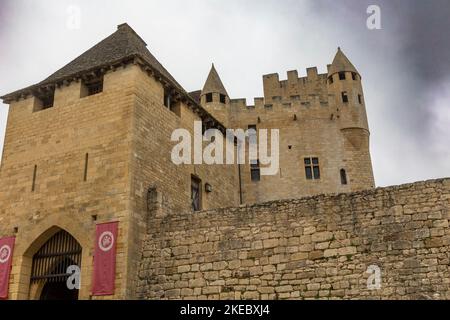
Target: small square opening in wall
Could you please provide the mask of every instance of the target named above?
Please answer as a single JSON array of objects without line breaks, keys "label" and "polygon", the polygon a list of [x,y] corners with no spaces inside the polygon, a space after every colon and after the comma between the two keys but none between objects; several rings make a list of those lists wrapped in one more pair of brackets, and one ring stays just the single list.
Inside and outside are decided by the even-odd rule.
[{"label": "small square opening in wall", "polygon": [[220,94],[220,103],[225,104],[226,102],[226,96],[224,94]]},{"label": "small square opening in wall", "polygon": [[103,76],[99,76],[88,80],[86,79],[82,81],[81,98],[97,94],[103,92]]},{"label": "small square opening in wall", "polygon": [[180,117],[181,115],[181,102],[173,97],[169,89],[165,89],[164,92],[164,106],[167,107],[167,108],[178,116]]},{"label": "small square opening in wall", "polygon": [[345,80],[346,79],[346,75],[345,72],[339,72],[339,80]]},{"label": "small square opening in wall", "polygon": [[54,103],[54,89],[50,89],[52,90],[46,90],[46,91],[35,94],[35,102],[33,110],[33,112],[35,112],[47,109],[53,107]]},{"label": "small square opening in wall", "polygon": [[207,93],[205,97],[206,99],[206,103],[214,102],[213,101],[213,94],[211,93]]},{"label": "small square opening in wall", "polygon": [[344,103],[348,103],[348,95],[346,91],[345,91],[341,93],[342,97],[342,102]]}]

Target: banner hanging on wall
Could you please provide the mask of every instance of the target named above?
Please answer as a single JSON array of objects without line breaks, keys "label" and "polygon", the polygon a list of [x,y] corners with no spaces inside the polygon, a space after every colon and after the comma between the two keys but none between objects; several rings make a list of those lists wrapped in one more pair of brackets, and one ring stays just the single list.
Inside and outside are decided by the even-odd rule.
[{"label": "banner hanging on wall", "polygon": [[94,258],[93,283],[92,294],[96,296],[109,295],[113,295],[114,293],[115,272],[116,256],[116,248],[118,229],[118,222],[111,222],[109,223],[97,224],[96,227]]},{"label": "banner hanging on wall", "polygon": [[0,239],[0,299],[8,299],[8,292],[9,280],[12,262],[13,252],[15,240],[15,237],[8,237]]}]

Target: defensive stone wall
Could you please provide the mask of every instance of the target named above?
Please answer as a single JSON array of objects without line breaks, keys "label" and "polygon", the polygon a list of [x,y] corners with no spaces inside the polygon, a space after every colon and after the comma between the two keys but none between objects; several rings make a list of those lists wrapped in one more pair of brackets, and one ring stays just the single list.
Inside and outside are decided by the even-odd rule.
[{"label": "defensive stone wall", "polygon": [[[449,247],[450,243],[449,212],[450,204],[450,178],[338,195],[322,195],[294,200],[273,201],[261,204],[191,213],[181,213],[150,219],[147,235],[144,242],[137,286],[137,298],[146,299],[346,299],[450,299]],[[380,272],[380,286],[377,290],[377,267]]]}]

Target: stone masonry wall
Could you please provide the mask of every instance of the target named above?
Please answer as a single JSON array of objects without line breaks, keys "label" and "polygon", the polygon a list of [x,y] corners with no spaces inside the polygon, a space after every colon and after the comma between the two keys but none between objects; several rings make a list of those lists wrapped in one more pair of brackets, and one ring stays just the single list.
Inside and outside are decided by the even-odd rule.
[{"label": "stone masonry wall", "polygon": [[[450,204],[450,178],[385,188],[381,188],[349,194],[323,195],[295,200],[274,201],[255,205],[165,216],[165,218],[151,220],[143,247],[136,296],[142,299],[367,299],[450,299],[450,275],[449,264],[450,230],[449,226]],[[366,288],[370,274],[366,272],[370,265],[377,265],[381,270],[381,288],[373,290]]]}]

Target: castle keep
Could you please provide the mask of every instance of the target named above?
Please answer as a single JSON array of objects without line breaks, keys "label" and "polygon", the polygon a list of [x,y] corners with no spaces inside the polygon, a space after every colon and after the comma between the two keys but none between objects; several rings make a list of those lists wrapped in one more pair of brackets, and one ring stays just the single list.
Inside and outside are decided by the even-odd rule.
[{"label": "castle keep", "polygon": [[[289,70],[286,80],[280,80],[278,74],[264,75],[263,80],[264,97],[256,98],[251,106],[243,99],[231,99],[213,64],[202,90],[187,92],[152,55],[143,39],[127,24],[121,24],[114,33],[41,82],[1,97],[10,106],[0,172],[0,238],[13,237],[15,241],[9,278],[8,299],[77,298],[81,299],[168,298],[260,298],[355,297],[360,282],[347,276],[393,249],[408,257],[420,251],[421,257],[410,261],[418,269],[426,258],[428,271],[420,269],[420,275],[432,273],[427,293],[446,289],[433,287],[436,281],[448,275],[448,224],[449,184],[446,180],[404,189],[375,190],[369,147],[369,132],[361,75],[339,48],[326,74],[318,74],[317,68],[308,68],[305,77]],[[171,161],[171,133],[180,127],[194,132],[194,121],[201,121],[205,130],[209,128],[273,129],[280,129],[280,165],[276,175],[260,175],[262,163],[221,165],[192,164],[176,165]],[[97,248],[96,227],[109,222],[119,222],[115,240],[114,290],[109,294],[95,295],[92,291],[93,263]],[[65,288],[66,266],[78,264],[82,276],[79,291]],[[393,274],[391,286],[385,297],[395,296],[398,279]],[[383,225],[393,223],[399,228],[386,233]],[[396,234],[405,222],[409,233]],[[380,254],[364,255],[371,250]],[[286,200],[312,196],[304,200]],[[413,273],[407,281],[416,281]],[[326,197],[318,194],[341,194]],[[431,196],[424,199],[421,191]],[[407,198],[410,190],[415,197]]]}]

